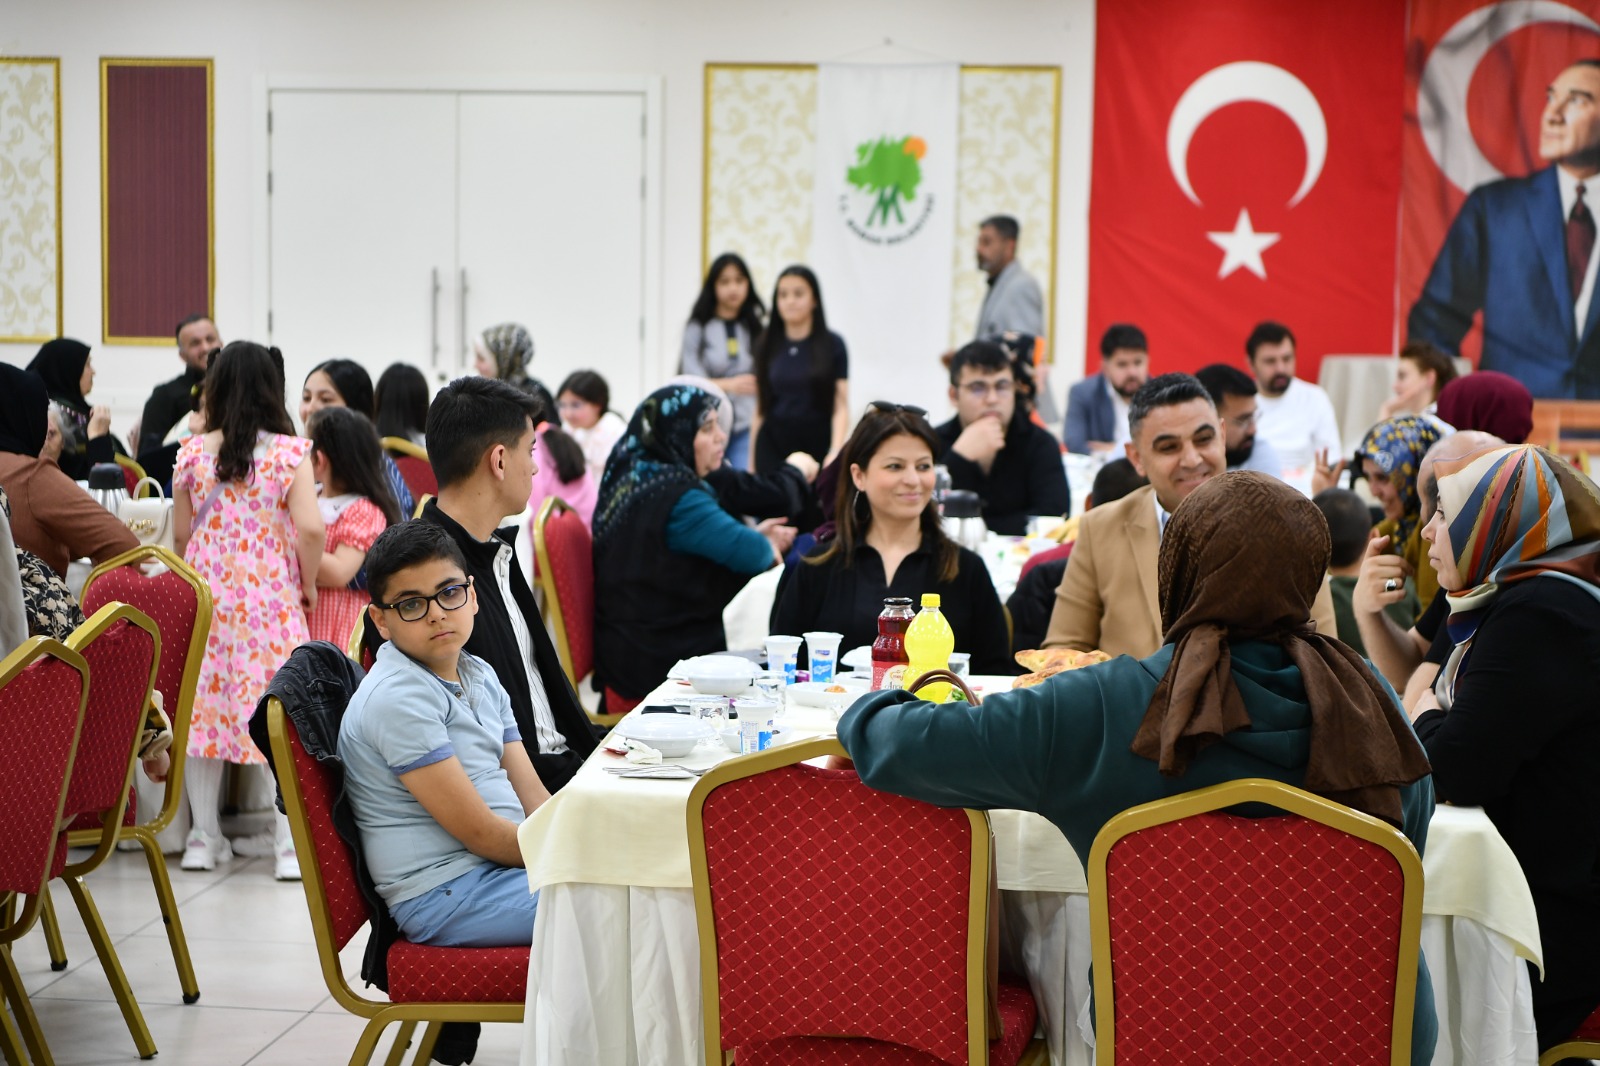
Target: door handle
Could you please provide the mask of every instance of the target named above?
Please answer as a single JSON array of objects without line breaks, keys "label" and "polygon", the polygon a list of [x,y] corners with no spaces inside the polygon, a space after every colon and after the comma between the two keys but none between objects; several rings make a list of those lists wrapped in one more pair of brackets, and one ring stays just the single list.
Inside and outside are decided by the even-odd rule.
[{"label": "door handle", "polygon": [[438,303],[440,288],[438,268],[431,268],[430,320],[430,365],[437,370],[440,347],[438,333]]},{"label": "door handle", "polygon": [[464,370],[468,365],[468,358],[471,351],[468,339],[467,319],[468,297],[469,288],[467,270],[462,266],[459,270],[458,305],[458,325],[460,336],[461,366]]}]

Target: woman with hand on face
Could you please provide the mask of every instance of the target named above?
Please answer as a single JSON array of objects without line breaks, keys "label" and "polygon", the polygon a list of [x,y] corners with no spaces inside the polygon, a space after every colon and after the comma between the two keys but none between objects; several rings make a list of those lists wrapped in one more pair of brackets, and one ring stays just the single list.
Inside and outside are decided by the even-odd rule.
[{"label": "woman with hand on face", "polygon": [[1362,468],[1354,475],[1366,477],[1374,496],[1386,513],[1373,535],[1387,538],[1387,548],[1400,557],[1413,580],[1418,600],[1416,615],[1419,619],[1432,603],[1439,590],[1438,579],[1429,560],[1427,548],[1420,535],[1422,506],[1418,488],[1420,465],[1429,448],[1443,437],[1437,422],[1425,416],[1402,416],[1380,422],[1368,431],[1357,454]]},{"label": "woman with hand on face", "polygon": [[828,329],[817,277],[808,267],[796,265],[787,268],[779,275],[773,299],[774,314],[757,345],[754,368],[758,401],[752,436],[755,472],[767,473],[781,466],[791,452],[804,451],[824,466],[836,456],[849,432],[848,357],[843,339]]},{"label": "woman with hand on face", "polygon": [[114,462],[117,454],[127,454],[126,448],[110,431],[110,408],[103,405],[90,406],[85,397],[92,391],[95,375],[89,346],[69,338],[57,338],[44,344],[26,368],[44,381],[48,397],[62,410],[67,424],[58,465],[73,480],[86,480],[93,465]]},{"label": "woman with hand on face", "polygon": [[755,413],[757,387],[753,343],[761,335],[766,308],[757,294],[744,259],[735,253],[724,253],[712,261],[684,332],[680,373],[708,378],[730,397],[733,426],[727,450],[727,461],[737,469],[749,469],[750,430]]},{"label": "woman with hand on face", "polygon": [[773,609],[770,632],[788,634],[821,631],[842,633],[841,651],[871,644],[877,635],[877,620],[886,597],[910,597],[915,604],[923,593],[939,593],[942,611],[954,632],[956,650],[970,653],[972,674],[1015,674],[1020,672],[1011,658],[1004,612],[982,559],[946,537],[934,499],[934,455],[942,447],[920,408],[881,403],[870,405],[842,450],[835,510],[836,535],[823,542],[786,576]]},{"label": "woman with hand on face", "polygon": [[1439,394],[1445,386],[1457,377],[1456,367],[1450,356],[1427,342],[1413,342],[1406,345],[1399,353],[1391,397],[1380,406],[1379,419],[1386,419],[1408,414],[1416,415],[1433,414]]},{"label": "woman with hand on face", "polygon": [[1438,504],[1423,532],[1451,609],[1447,625],[1456,645],[1433,687],[1416,706],[1415,728],[1431,762],[1438,799],[1483,807],[1523,867],[1536,906],[1544,966],[1531,982],[1539,1049],[1563,1041],[1600,1003],[1600,791],[1593,760],[1600,745],[1600,713],[1593,695],[1595,664],[1600,662],[1600,497],[1593,482],[1546,450],[1523,444],[1436,461]]},{"label": "woman with hand on face", "polygon": [[705,477],[722,465],[726,436],[718,421],[715,399],[703,389],[679,385],[658,389],[641,403],[607,462],[593,519],[595,590],[595,673],[609,713],[628,710],[660,683],[679,659],[727,650],[721,612],[749,579],[780,561],[794,539],[794,528],[772,518],[751,529],[723,510]]}]

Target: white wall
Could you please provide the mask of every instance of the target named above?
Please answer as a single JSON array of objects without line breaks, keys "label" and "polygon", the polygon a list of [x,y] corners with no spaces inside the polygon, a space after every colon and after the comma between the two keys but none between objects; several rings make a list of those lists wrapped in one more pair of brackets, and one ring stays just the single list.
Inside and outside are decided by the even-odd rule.
[{"label": "white wall", "polygon": [[[808,62],[847,58],[890,61],[934,56],[971,64],[1052,64],[1063,68],[1056,348],[1060,368],[1051,383],[1058,395],[1082,372],[1095,0],[854,0],[468,0],[173,0],[132,4],[122,0],[17,0],[0,21],[0,54],[62,57],[64,332],[92,344],[99,376],[92,400],[114,406],[114,429],[124,433],[153,385],[179,372],[175,348],[102,347],[98,63],[100,56],[195,56],[215,58],[215,195],[216,315],[224,340],[245,337],[264,310],[255,306],[253,124],[262,120],[253,86],[261,76],[286,74],[391,77],[622,73],[660,75],[664,80],[661,360],[664,369],[675,362],[680,326],[699,286],[703,63],[710,62]],[[26,364],[33,346],[0,345],[0,359]]]}]

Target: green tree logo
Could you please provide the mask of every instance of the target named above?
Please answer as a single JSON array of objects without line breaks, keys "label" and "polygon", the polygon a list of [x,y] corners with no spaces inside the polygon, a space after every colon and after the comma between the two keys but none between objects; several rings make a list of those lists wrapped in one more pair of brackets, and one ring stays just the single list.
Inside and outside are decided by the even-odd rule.
[{"label": "green tree logo", "polygon": [[847,170],[847,180],[858,189],[877,198],[866,222],[867,227],[888,225],[891,211],[897,223],[905,221],[900,205],[901,200],[913,201],[922,177],[920,163],[928,148],[921,137],[907,136],[896,140],[885,136],[862,143],[856,147],[857,164]]}]

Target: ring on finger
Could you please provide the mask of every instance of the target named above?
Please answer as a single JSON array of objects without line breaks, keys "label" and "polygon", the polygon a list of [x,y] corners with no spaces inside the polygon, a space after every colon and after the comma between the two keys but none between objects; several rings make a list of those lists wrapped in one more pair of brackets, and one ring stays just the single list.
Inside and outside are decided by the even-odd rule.
[{"label": "ring on finger", "polygon": [[1393,578],[1385,580],[1384,587],[1384,592],[1390,592],[1398,591],[1401,587],[1401,582]]}]

